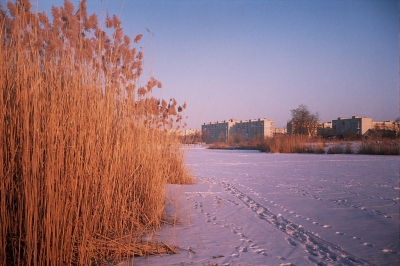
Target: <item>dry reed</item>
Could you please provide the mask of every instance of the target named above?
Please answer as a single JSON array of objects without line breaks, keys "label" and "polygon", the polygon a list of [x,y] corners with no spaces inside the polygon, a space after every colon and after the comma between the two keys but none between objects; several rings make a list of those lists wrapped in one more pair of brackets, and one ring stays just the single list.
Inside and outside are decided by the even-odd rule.
[{"label": "dry reed", "polygon": [[253,150],[260,150],[261,152],[284,153],[313,153],[318,154],[325,153],[324,144],[323,140],[319,138],[311,138],[307,136],[299,135],[276,135],[273,137],[268,137],[264,138],[259,136],[257,136],[252,139],[248,141],[241,140],[236,142],[232,140],[228,142],[215,142],[211,144],[208,148],[213,149],[230,149]]},{"label": "dry reed", "polygon": [[380,140],[362,141],[358,151],[359,154],[384,155],[399,155],[400,153],[400,139],[390,140],[385,139],[387,140]]},{"label": "dry reed", "polygon": [[[176,140],[167,130],[174,122],[181,119],[176,101],[172,98],[169,103],[151,97],[151,90],[162,85],[152,77],[143,87],[138,80],[142,72],[142,52],[130,47],[130,38],[123,35],[118,17],[107,18],[105,30],[99,27],[96,15],[87,16],[85,0],[81,2],[76,13],[72,4],[66,0],[64,7],[52,7],[52,23],[44,13],[32,14],[29,0],[18,0],[14,3],[7,2],[7,10],[0,6],[1,39],[0,44],[0,162],[0,265],[78,265],[101,264],[113,259],[154,253],[154,248],[146,247],[139,238],[147,229],[160,226],[165,207],[164,190],[167,182],[182,183],[191,183],[192,179],[185,170],[179,145]],[[166,252],[172,252],[165,244],[155,246]],[[112,32],[110,38],[105,31]]]}]

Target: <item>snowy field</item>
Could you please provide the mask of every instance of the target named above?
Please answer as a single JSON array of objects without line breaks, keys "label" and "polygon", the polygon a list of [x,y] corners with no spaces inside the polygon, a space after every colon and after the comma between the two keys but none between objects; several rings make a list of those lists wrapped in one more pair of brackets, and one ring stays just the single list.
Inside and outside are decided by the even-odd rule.
[{"label": "snowy field", "polygon": [[162,241],[179,247],[179,254],[136,258],[128,265],[307,265],[399,265],[399,156],[347,155],[270,154],[253,151],[242,151],[210,150],[199,148],[187,149],[187,162],[198,182],[190,186],[170,186],[168,192],[175,200],[168,208],[179,208],[178,215],[180,224],[176,226],[166,226],[148,239]]}]

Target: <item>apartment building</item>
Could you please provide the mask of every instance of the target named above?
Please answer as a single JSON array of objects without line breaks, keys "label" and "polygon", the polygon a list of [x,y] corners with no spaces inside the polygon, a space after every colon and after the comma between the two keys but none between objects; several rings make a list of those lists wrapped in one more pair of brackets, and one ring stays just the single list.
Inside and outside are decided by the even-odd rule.
[{"label": "apartment building", "polygon": [[278,134],[282,135],[283,134],[287,134],[287,129],[285,128],[275,128],[274,131],[274,135],[278,135]]},{"label": "apartment building", "polygon": [[260,118],[258,119],[242,120],[238,122],[236,122],[233,126],[233,133],[237,133],[241,134],[244,138],[245,140],[249,140],[257,136],[268,137],[274,136],[273,135],[274,131],[274,123],[272,120],[268,120],[264,118]]},{"label": "apartment building", "polygon": [[342,134],[346,132],[349,132],[357,134],[361,136],[368,130],[372,128],[372,118],[369,118],[357,116],[352,116],[352,118],[346,118],[340,117],[336,120],[332,120],[332,130],[336,132],[338,134]]},{"label": "apartment building", "polygon": [[386,130],[397,131],[398,127],[399,129],[400,122],[397,122],[389,120],[390,121],[376,122],[372,122],[372,129],[379,130]]},{"label": "apartment building", "polygon": [[233,119],[229,119],[231,120],[227,120],[214,122],[205,123],[201,126],[202,136],[203,141],[207,143],[211,143],[215,141],[220,141],[227,142],[229,138],[230,135],[233,135],[232,128],[233,125],[236,124],[237,120]]},{"label": "apartment building", "polygon": [[400,122],[389,120],[390,121],[376,122],[372,122],[372,127],[370,131],[365,134],[365,135],[369,136],[370,135],[374,135],[374,133],[378,133],[382,136],[391,137],[400,137]]},{"label": "apartment building", "polygon": [[215,141],[228,142],[231,137],[235,134],[239,134],[241,136],[246,140],[250,140],[256,136],[261,136],[265,137],[269,136],[273,136],[274,130],[274,123],[272,120],[268,120],[264,118],[258,118],[260,119],[240,120],[233,119],[215,122],[205,123],[202,126],[202,134],[204,142],[211,143]]},{"label": "apartment building", "polygon": [[330,135],[333,134],[332,126],[332,122],[318,122],[317,125],[317,135],[324,136]]}]

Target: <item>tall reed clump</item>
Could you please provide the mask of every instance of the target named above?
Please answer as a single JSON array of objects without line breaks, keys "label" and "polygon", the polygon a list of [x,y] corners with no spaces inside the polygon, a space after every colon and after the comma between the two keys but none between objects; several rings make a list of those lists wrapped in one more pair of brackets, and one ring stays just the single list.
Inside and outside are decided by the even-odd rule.
[{"label": "tall reed clump", "polygon": [[[301,135],[277,135],[272,138],[266,139],[268,148],[269,146],[269,151],[275,153],[323,153],[323,143],[311,139],[307,136]],[[309,144],[312,142],[316,142],[316,144]]]},{"label": "tall reed clump", "polygon": [[396,139],[397,140],[392,140],[370,141],[362,141],[359,148],[358,153],[361,154],[382,155],[399,155],[400,153],[400,140]]},{"label": "tall reed clump", "polygon": [[[161,83],[152,77],[142,86],[139,81],[142,71],[143,52],[131,47],[130,37],[124,36],[118,17],[107,17],[105,31],[100,28],[95,14],[87,16],[85,0],[80,3],[77,12],[69,1],[65,0],[63,8],[52,7],[52,23],[44,13],[32,13],[29,0],[18,0],[14,3],[7,2],[7,10],[0,6],[1,39],[0,46],[0,191],[0,265],[88,265],[122,257],[149,253],[146,245],[140,245],[140,234],[150,228],[159,227],[164,213],[164,190],[167,182],[191,183],[192,179],[186,172],[178,142],[167,131],[174,121],[182,119],[176,101],[172,98],[169,102],[151,97],[153,87],[161,87]],[[138,42],[142,35],[138,35],[133,42]]]}]

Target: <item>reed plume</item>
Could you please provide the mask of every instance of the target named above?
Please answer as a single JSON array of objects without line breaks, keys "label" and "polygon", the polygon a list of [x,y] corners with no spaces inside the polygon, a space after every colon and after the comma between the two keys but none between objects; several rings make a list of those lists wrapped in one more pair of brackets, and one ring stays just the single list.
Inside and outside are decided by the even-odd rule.
[{"label": "reed plume", "polygon": [[148,244],[141,243],[140,235],[148,229],[159,227],[164,213],[164,190],[167,183],[192,183],[191,178],[184,167],[180,146],[168,130],[181,115],[175,111],[176,102],[172,99],[166,111],[164,100],[152,98],[149,91],[162,84],[153,78],[149,80],[143,93],[138,88],[142,87],[138,80],[142,72],[142,52],[130,47],[130,38],[123,35],[120,21],[116,16],[106,20],[111,32],[111,37],[100,27],[95,14],[88,16],[85,0],[81,1],[76,13],[71,1],[65,0],[63,7],[52,7],[52,21],[43,13],[32,13],[29,0],[19,0],[7,3],[7,10],[0,6],[1,39],[0,44],[0,178],[0,265],[84,265],[104,263],[108,260],[153,253]]}]

